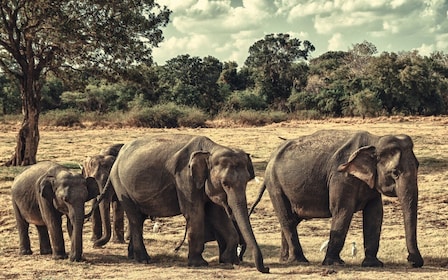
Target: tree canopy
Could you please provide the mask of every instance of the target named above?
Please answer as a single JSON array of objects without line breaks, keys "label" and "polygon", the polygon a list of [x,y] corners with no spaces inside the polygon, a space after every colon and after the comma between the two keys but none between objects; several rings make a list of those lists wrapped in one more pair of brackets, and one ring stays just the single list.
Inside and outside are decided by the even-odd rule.
[{"label": "tree canopy", "polygon": [[163,40],[161,27],[166,26],[171,11],[166,7],[162,7],[151,0],[88,0],[74,1],[56,0],[52,1],[36,0],[0,0],[0,66],[10,77],[18,82],[22,101],[23,124],[18,134],[16,151],[7,165],[26,165],[35,163],[39,136],[38,124],[39,120],[42,84],[44,75],[50,71],[58,73],[65,68],[75,69],[92,68],[109,76],[123,72],[127,68],[137,62],[151,62],[151,49]]}]

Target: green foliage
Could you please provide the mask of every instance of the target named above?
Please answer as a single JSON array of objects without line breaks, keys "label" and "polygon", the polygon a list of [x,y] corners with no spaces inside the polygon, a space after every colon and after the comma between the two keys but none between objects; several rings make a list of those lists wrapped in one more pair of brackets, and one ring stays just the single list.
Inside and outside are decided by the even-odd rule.
[{"label": "green foliage", "polygon": [[53,76],[51,76],[46,78],[45,82],[41,90],[41,107],[42,113],[49,110],[53,110],[61,107],[61,96],[65,89],[63,81]]},{"label": "green foliage", "polygon": [[264,98],[250,90],[246,90],[244,91],[235,91],[231,93],[226,102],[223,109],[230,111],[249,110],[263,110],[267,109],[268,105]]},{"label": "green foliage", "polygon": [[218,86],[218,80],[222,71],[222,63],[216,58],[209,56],[202,59],[198,57],[192,57],[189,55],[180,55],[175,58],[168,60],[164,66],[162,66],[159,72],[161,85],[166,89],[164,95],[161,100],[165,102],[173,102],[180,105],[185,105],[191,107],[196,107],[213,114],[217,113],[224,99]]},{"label": "green foliage", "polygon": [[380,115],[382,107],[381,101],[378,98],[373,92],[368,89],[366,89],[350,97],[353,104],[353,114],[359,116],[366,117],[374,117]]},{"label": "green foliage", "polygon": [[266,100],[270,104],[282,102],[288,98],[291,92],[293,85],[292,65],[300,59],[307,59],[309,54],[316,49],[308,40],[302,41],[296,38],[290,38],[289,34],[268,34],[263,39],[254,43],[249,49],[249,56],[245,62],[245,64],[251,71],[255,85],[258,88],[259,92]]},{"label": "green foliage", "polygon": [[19,90],[16,84],[9,79],[5,75],[1,75],[0,78],[0,115],[11,114],[19,114],[21,107],[21,102]]},{"label": "green foliage", "polygon": [[55,110],[49,111],[45,113],[41,116],[41,123],[51,126],[61,126],[65,127],[82,126],[81,118],[81,114],[79,111],[71,109],[67,109],[69,110]]},{"label": "green foliage", "polygon": [[196,127],[203,127],[207,118],[204,113],[197,109],[177,105],[174,103],[166,103],[164,104],[159,104],[151,107],[143,108],[135,108],[129,112],[127,123],[132,126],[142,127],[163,128],[173,128],[181,126]]}]

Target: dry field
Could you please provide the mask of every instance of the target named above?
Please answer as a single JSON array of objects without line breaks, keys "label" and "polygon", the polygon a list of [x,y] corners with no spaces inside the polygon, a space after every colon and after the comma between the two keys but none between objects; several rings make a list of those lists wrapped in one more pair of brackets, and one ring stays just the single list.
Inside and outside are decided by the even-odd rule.
[{"label": "dry field", "polygon": [[[319,250],[320,244],[329,237],[329,219],[318,219],[302,222],[299,231],[305,254],[310,261],[309,265],[289,265],[278,262],[281,235],[267,192],[251,218],[252,225],[264,256],[265,264],[270,267],[271,273],[266,275],[256,271],[249,250],[243,263],[237,266],[223,266],[218,263],[216,242],[207,243],[204,255],[210,265],[205,268],[190,268],[186,266],[187,245],[176,254],[174,249],[183,236],[184,217],[163,218],[158,221],[162,224],[160,233],[152,233],[152,221],[145,222],[145,243],[152,260],[151,264],[137,264],[127,259],[127,245],[109,243],[101,249],[94,249],[90,240],[92,226],[87,222],[84,229],[84,262],[76,263],[52,260],[50,256],[38,254],[37,232],[34,227],[30,227],[34,256],[18,256],[18,237],[10,199],[10,187],[14,178],[23,168],[0,166],[0,279],[145,279],[149,278],[164,279],[311,279],[327,278],[338,279],[448,279],[448,117],[419,118],[396,117],[371,119],[337,119],[322,121],[289,122],[261,127],[225,127],[225,123],[214,123],[215,128],[187,129],[148,129],[105,127],[63,128],[41,127],[41,138],[37,160],[50,160],[70,166],[78,172],[77,166],[86,156],[95,154],[104,147],[114,143],[126,142],[143,135],[154,133],[183,133],[208,136],[217,143],[240,148],[251,154],[259,181],[263,180],[263,172],[270,154],[281,141],[278,137],[294,138],[321,129],[362,129],[379,135],[402,133],[410,134],[415,144],[415,153],[420,162],[419,177],[419,214],[418,235],[419,247],[426,264],[420,269],[409,268],[406,262],[407,252],[405,244],[402,217],[398,200],[389,198],[384,199],[385,210],[379,257],[385,264],[384,268],[360,268],[363,257],[361,214],[356,213],[347,237],[347,242],[340,256],[347,262],[345,267],[324,267],[320,264],[324,256]],[[0,127],[0,165],[8,159],[15,146],[15,137],[18,127],[16,123],[1,122]],[[260,184],[254,180],[249,183],[247,192],[249,207],[255,199]],[[359,251],[358,255],[351,258],[349,244],[356,241]],[[69,244],[67,236],[66,247],[68,251]]]}]

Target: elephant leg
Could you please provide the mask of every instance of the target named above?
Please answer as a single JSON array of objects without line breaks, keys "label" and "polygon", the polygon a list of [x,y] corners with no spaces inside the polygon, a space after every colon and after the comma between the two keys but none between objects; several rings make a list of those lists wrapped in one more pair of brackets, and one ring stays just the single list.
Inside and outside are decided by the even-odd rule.
[{"label": "elephant leg", "polygon": [[113,233],[113,237],[112,241],[115,243],[123,243],[125,242],[124,235],[124,211],[122,206],[120,202],[118,201],[113,201],[112,204],[113,214],[114,212],[113,219],[114,228]]},{"label": "elephant leg", "polygon": [[340,257],[340,253],[344,245],[347,233],[352,219],[353,213],[352,209],[345,209],[333,214],[332,220],[331,224],[330,237],[326,254],[325,258],[322,264],[325,265],[344,265],[345,263]]},{"label": "elephant leg", "polygon": [[46,226],[36,226],[38,232],[40,248],[40,254],[43,255],[50,254],[53,252],[52,251],[49,234],[48,235],[48,230]]},{"label": "elephant leg", "polygon": [[383,218],[383,209],[381,197],[367,204],[363,211],[363,234],[364,238],[365,258],[362,263],[362,267],[383,267],[383,263],[377,258],[377,254],[379,249],[379,243],[382,224]]},{"label": "elephant leg", "polygon": [[207,211],[206,216],[207,224],[210,224],[211,228],[215,235],[219,248],[219,262],[222,263],[239,264],[239,259],[237,255],[237,249],[239,238],[239,236],[234,224],[228,216],[223,208],[215,204],[208,206],[206,210]]},{"label": "elephant leg", "polygon": [[26,220],[22,218],[20,212],[15,203],[14,202],[13,206],[15,214],[17,227],[19,235],[19,254],[22,255],[30,255],[33,253],[31,249],[31,245],[29,235],[29,224]]},{"label": "elephant leg", "polygon": [[[97,206],[93,211],[93,213],[91,217],[92,227],[92,234],[91,241],[95,241],[101,238],[102,236],[102,225],[100,211]],[[93,201],[92,206],[95,204]]]},{"label": "elephant leg", "polygon": [[192,266],[196,267],[203,266],[207,266],[208,262],[202,257],[202,253],[204,249],[205,238],[205,234],[204,223],[205,223],[204,206],[200,205],[197,207],[191,208],[195,210],[188,211],[184,215],[187,221],[188,228],[187,229],[187,236],[189,248],[188,259],[188,266]]},{"label": "elephant leg", "polygon": [[303,254],[303,250],[300,244],[297,229],[298,224],[301,220],[297,216],[296,214],[292,212],[289,200],[281,193],[278,191],[271,191],[269,194],[279,221],[281,226],[281,234],[282,244],[280,260],[291,263],[294,262],[309,262]]},{"label": "elephant leg", "polygon": [[47,219],[46,223],[48,228],[51,240],[53,255],[53,259],[64,259],[68,258],[68,255],[66,254],[62,228],[62,219],[60,215],[52,215],[52,216],[49,220]]},{"label": "elephant leg", "polygon": [[128,198],[123,198],[122,205],[126,211],[129,223],[130,235],[130,239],[128,247],[128,258],[133,259],[138,262],[143,263],[143,262],[148,263],[150,262],[150,257],[147,252],[143,240],[143,226],[146,216],[142,214]]}]

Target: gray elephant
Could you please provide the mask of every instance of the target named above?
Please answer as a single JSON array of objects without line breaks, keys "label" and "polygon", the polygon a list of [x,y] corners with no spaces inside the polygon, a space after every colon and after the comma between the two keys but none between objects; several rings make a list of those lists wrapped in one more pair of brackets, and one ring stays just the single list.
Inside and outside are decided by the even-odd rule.
[{"label": "gray elephant", "polygon": [[85,178],[80,174],[71,173],[68,168],[52,162],[40,162],[30,167],[17,176],[14,181],[11,189],[12,201],[16,219],[20,242],[20,254],[25,255],[32,254],[28,230],[30,223],[36,225],[39,238],[41,254],[53,254],[53,259],[67,259],[64,242],[62,227],[62,214],[67,216],[67,226],[71,241],[71,249],[69,257],[70,261],[82,261],[82,234],[84,219],[84,212],[85,202],[98,195],[98,187],[94,178]]},{"label": "gray elephant", "polygon": [[[101,192],[106,184],[112,166],[123,144],[114,144],[101,151],[98,155],[87,157],[84,162],[82,168],[82,174],[86,177],[94,177],[99,187],[99,192]],[[124,243],[124,211],[115,194],[113,188],[108,194],[108,196],[103,199],[105,207],[101,209],[105,211],[110,211],[110,206],[112,203],[113,215],[113,234],[112,241],[118,243]],[[96,248],[104,245],[110,240],[112,234],[111,226],[110,215],[101,215],[99,208],[94,208],[92,215],[92,239]],[[106,218],[101,220],[101,216]]]},{"label": "gray elephant", "polygon": [[413,267],[421,267],[424,262],[417,246],[417,211],[418,191],[417,182],[418,162],[413,151],[413,142],[408,135],[384,136],[376,136],[366,132],[332,131],[319,131],[311,135],[292,140],[285,141],[272,155],[265,172],[265,180],[260,195],[267,188],[273,205],[281,226],[281,260],[291,262],[308,262],[303,253],[297,231],[298,224],[304,219],[332,217],[329,242],[323,265],[344,264],[340,256],[353,215],[357,211],[363,211],[363,229],[365,258],[361,265],[367,267],[378,267],[384,264],[377,258],[383,215],[383,207],[381,194],[399,198],[404,216],[406,242],[408,250],[408,260]]},{"label": "gray elephant", "polygon": [[[232,262],[233,263],[237,264],[243,261],[243,257],[247,246],[243,236],[235,220],[232,220],[233,226],[227,223],[227,218],[224,223],[220,220],[224,217],[226,217],[226,213],[221,211],[225,211],[222,207],[212,202],[205,203],[205,223],[204,227],[205,231],[204,242],[217,241],[219,250],[219,259],[221,264],[225,258],[225,252],[231,248],[228,248],[235,244],[228,244],[229,239],[233,241],[237,238],[235,236],[228,238],[229,234],[238,234],[237,254]],[[186,225],[184,237],[182,241],[175,249],[176,253],[180,249],[184,242],[187,234],[187,227]]]},{"label": "gray elephant", "polygon": [[[254,178],[254,172],[252,163],[248,154],[240,150],[232,149],[216,144],[207,137],[186,135],[161,135],[137,139],[123,146],[111,170],[110,179],[119,200],[125,209],[129,222],[131,235],[128,250],[128,257],[139,262],[149,262],[150,258],[143,242],[143,222],[148,217],[167,217],[183,214],[187,223],[187,235],[189,248],[188,259],[188,266],[204,266],[208,264],[202,257],[205,242],[206,204],[211,201],[223,209],[212,214],[216,218],[214,223],[221,223],[220,229],[228,230],[227,234],[222,234],[225,241],[225,251],[220,256],[220,261],[227,263],[238,263],[237,253],[238,235],[232,222],[232,216],[238,225],[247,244],[252,250],[256,266],[259,271],[265,273],[269,273],[269,268],[264,266],[261,251],[257,243],[248,217],[246,197],[246,186],[248,181]],[[110,187],[108,183],[105,192]]]}]

